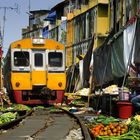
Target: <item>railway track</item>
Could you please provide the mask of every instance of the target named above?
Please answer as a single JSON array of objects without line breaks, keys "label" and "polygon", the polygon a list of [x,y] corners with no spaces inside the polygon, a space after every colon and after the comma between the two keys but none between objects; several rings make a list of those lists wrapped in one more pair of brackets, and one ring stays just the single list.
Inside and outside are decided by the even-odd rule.
[{"label": "railway track", "polygon": [[62,110],[57,111],[52,113],[49,108],[34,108],[34,111],[33,111],[24,117],[19,121],[18,122],[16,121],[14,122],[10,125],[1,129],[0,138],[0,140],[91,140],[90,134],[89,133],[87,129],[83,124],[79,117],[76,116],[69,112]]}]

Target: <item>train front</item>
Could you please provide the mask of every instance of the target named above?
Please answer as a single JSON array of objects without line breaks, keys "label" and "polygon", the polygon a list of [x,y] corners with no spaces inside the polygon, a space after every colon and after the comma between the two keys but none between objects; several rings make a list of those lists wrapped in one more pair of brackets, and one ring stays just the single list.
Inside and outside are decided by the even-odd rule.
[{"label": "train front", "polygon": [[65,62],[65,50],[64,46],[60,43],[53,40],[45,39],[25,39],[15,42],[11,45],[11,85],[14,97],[16,103],[29,104],[48,104],[61,103],[63,99],[64,92],[66,84]]}]

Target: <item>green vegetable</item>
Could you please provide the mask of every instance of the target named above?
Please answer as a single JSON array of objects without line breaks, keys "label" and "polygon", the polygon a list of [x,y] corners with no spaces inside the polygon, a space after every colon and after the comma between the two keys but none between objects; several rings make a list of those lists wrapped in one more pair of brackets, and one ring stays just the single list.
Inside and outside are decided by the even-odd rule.
[{"label": "green vegetable", "polygon": [[31,108],[25,105],[21,104],[17,104],[13,105],[14,110],[18,110],[16,111],[21,110],[19,111],[24,110],[30,111],[31,109]]},{"label": "green vegetable", "polygon": [[99,114],[98,119],[106,119],[106,116],[100,115]]},{"label": "green vegetable", "polygon": [[0,124],[1,124],[15,120],[17,116],[17,112],[13,113],[11,112],[7,112],[9,113],[5,113],[0,116]]},{"label": "green vegetable", "polygon": [[97,121],[99,123],[104,123],[102,124],[107,125],[111,122],[113,123],[114,122],[119,122],[120,120],[113,117],[108,117],[101,115],[97,118],[96,122]]},{"label": "green vegetable", "polygon": [[35,107],[38,108],[44,109],[44,106],[39,106]]}]

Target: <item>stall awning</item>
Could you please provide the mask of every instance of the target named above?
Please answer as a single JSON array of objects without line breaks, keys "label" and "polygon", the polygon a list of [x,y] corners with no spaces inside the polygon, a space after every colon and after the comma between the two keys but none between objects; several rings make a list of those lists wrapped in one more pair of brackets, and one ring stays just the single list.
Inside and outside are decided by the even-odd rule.
[{"label": "stall awning", "polygon": [[48,26],[44,27],[42,31],[43,31],[42,34],[44,38],[48,38]]}]

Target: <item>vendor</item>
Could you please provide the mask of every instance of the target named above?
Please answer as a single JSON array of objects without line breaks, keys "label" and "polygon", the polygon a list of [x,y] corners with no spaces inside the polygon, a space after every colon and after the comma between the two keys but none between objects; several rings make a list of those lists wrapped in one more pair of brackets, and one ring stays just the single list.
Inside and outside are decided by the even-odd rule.
[{"label": "vendor", "polygon": [[131,99],[131,101],[134,106],[135,113],[140,113],[140,94],[136,96]]},{"label": "vendor", "polygon": [[[131,101],[134,106],[135,113],[139,113],[138,112],[140,113],[140,92],[139,88],[140,86],[139,81],[137,78],[136,81],[133,82],[136,84],[134,90],[133,88],[133,92],[132,96],[134,95],[134,97],[132,97],[132,98]],[[140,78],[140,64],[139,63],[135,63],[135,67],[133,68],[135,72],[135,76],[133,77]]]}]

